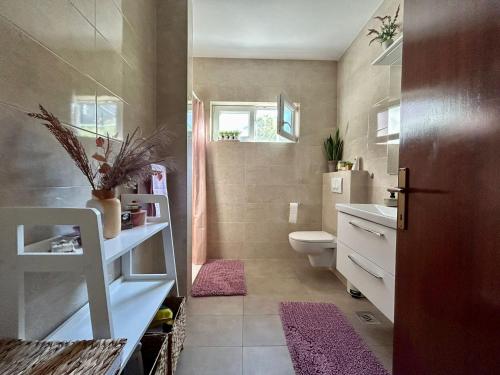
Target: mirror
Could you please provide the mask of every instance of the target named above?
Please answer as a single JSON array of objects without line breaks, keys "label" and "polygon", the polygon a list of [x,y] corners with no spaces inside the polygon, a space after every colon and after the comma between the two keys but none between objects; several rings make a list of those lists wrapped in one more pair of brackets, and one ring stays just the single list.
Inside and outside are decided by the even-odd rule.
[{"label": "mirror", "polygon": [[389,91],[383,94],[384,98],[375,103],[372,107],[368,130],[368,145],[369,151],[372,157],[387,158],[386,172],[390,175],[397,175],[399,167],[399,148],[400,126],[400,107],[401,85],[401,66],[390,66],[390,80]]},{"label": "mirror", "polygon": [[389,107],[389,113],[387,147],[387,173],[390,175],[397,175],[399,167],[399,152],[400,118],[401,83],[402,65],[392,65],[390,68],[390,83],[389,102],[395,103]]}]

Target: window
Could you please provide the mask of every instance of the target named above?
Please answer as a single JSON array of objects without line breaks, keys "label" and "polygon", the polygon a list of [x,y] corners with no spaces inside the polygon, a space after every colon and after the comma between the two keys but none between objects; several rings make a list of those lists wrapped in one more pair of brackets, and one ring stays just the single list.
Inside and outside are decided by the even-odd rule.
[{"label": "window", "polygon": [[[288,142],[290,138],[286,138],[279,132],[278,123],[278,107],[276,103],[252,103],[230,102],[211,102],[212,132],[212,140],[221,140],[221,135],[225,132],[238,132],[238,141],[247,142]],[[297,114],[294,107],[294,112],[288,111],[286,118],[290,120],[293,116],[292,123],[296,123]],[[294,137],[293,141],[298,140]]]},{"label": "window", "polygon": [[282,93],[278,98],[278,109],[279,107],[278,116],[278,134],[283,137],[291,141],[296,142],[298,138],[298,129],[297,125],[296,116],[297,106],[293,103]]}]

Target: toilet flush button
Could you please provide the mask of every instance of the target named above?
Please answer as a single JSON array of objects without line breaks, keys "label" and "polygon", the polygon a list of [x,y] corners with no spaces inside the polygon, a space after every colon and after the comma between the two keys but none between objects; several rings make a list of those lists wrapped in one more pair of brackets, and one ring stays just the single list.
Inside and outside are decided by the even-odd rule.
[{"label": "toilet flush button", "polygon": [[342,192],[342,182],[343,178],[341,177],[331,177],[331,192],[333,193],[337,193],[341,194]]}]

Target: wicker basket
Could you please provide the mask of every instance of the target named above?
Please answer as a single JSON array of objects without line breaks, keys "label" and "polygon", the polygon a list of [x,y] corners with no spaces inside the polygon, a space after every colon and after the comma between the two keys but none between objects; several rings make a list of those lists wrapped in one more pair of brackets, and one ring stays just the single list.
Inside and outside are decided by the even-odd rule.
[{"label": "wicker basket", "polygon": [[158,375],[174,375],[179,357],[181,352],[182,351],[186,333],[186,320],[185,301],[185,297],[167,297],[163,304],[172,310],[174,317],[174,323],[170,326],[165,324],[161,327],[151,329],[149,332],[158,334],[160,332],[167,336],[168,346],[167,344],[168,352],[167,358],[161,358],[162,361],[166,361],[166,372],[156,373]]},{"label": "wicker basket", "polygon": [[95,340],[68,342],[26,341],[13,339],[0,340],[0,374],[11,375],[27,374],[34,375],[63,375],[67,374],[82,375],[86,374],[101,375],[117,374],[120,370],[121,360],[121,352],[127,340]]},{"label": "wicker basket", "polygon": [[142,348],[141,347],[142,361],[145,375],[166,375],[168,372],[169,344],[168,335],[163,333],[147,332],[141,340]]},{"label": "wicker basket", "polygon": [[168,333],[168,343],[169,341],[168,350],[169,354],[167,375],[174,375],[179,357],[182,350],[186,334],[186,320],[185,297],[168,297],[164,303],[167,306],[174,312],[174,322],[171,329]]}]

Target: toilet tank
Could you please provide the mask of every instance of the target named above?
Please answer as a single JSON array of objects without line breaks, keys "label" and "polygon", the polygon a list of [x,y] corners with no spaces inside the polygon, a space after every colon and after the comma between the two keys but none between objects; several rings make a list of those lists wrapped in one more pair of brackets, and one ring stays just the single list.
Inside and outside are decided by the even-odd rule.
[{"label": "toilet tank", "polygon": [[[366,171],[338,171],[338,172],[323,173],[322,204],[322,230],[335,235],[337,234],[337,212],[334,206],[338,203],[368,203],[368,189],[369,173]],[[342,178],[342,188],[340,193],[336,192],[332,192],[332,178]]]}]

